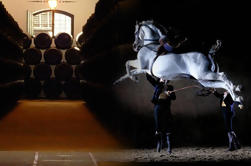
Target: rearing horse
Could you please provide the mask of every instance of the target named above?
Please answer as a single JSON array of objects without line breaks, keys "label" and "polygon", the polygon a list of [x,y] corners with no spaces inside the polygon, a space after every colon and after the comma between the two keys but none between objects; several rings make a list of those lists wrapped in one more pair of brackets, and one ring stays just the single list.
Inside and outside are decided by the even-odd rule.
[{"label": "rearing horse", "polygon": [[[172,53],[168,53],[157,57],[156,52],[159,46],[159,42],[158,41],[161,36],[164,35],[153,23],[153,21],[145,21],[136,24],[135,31],[135,40],[133,44],[133,48],[137,53],[137,59],[133,60],[126,61],[126,68],[127,74],[116,81],[115,83],[117,83],[125,79],[125,78],[129,78],[136,81],[136,75],[143,73],[148,73],[162,79],[169,80],[174,80],[186,78],[193,79],[197,80],[203,87],[212,88],[220,88],[224,89],[228,91],[232,97],[234,101],[242,103],[243,98],[237,95],[235,91],[240,91],[240,86],[235,86],[227,77],[224,72],[214,71],[210,70],[210,65],[215,65],[213,61],[209,58],[203,54],[199,52],[191,52],[179,54]],[[130,70],[130,66],[134,67],[135,69]]]}]

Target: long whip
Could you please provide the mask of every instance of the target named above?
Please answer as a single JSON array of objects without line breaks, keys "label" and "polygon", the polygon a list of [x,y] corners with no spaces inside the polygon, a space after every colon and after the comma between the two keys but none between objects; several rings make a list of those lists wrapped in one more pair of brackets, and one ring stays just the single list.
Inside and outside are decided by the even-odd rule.
[{"label": "long whip", "polygon": [[172,91],[169,92],[176,92],[186,89],[196,87],[196,88],[200,88],[201,90],[201,87],[196,85],[190,85],[192,86],[187,86],[182,88],[176,89]]}]

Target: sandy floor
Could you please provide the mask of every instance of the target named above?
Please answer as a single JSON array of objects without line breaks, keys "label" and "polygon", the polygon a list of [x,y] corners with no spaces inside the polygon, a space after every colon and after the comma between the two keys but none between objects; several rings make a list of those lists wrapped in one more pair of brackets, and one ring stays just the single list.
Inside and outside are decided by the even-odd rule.
[{"label": "sandy floor", "polygon": [[251,147],[243,147],[240,149],[232,152],[228,151],[226,147],[213,147],[215,148],[209,147],[186,147],[182,148],[174,148],[172,154],[168,154],[165,149],[159,153],[154,149],[140,149],[142,150],[136,149],[126,150],[114,152],[106,153],[99,153],[97,152],[93,154],[100,160],[105,161],[107,158],[111,161],[137,162],[197,162],[199,161],[212,162],[233,161],[231,160],[240,161],[250,161],[251,163]]},{"label": "sandy floor", "polygon": [[155,152],[154,149],[128,149],[112,151],[44,151],[0,151],[0,166],[12,166],[16,165],[23,166],[87,166],[151,166],[155,165],[159,166],[166,165],[176,165],[181,166],[189,164],[190,165],[205,165],[209,166],[214,165],[220,165],[237,166],[244,165],[251,166],[251,147],[243,147],[242,149],[232,152],[226,151],[225,147],[206,148],[204,147],[184,147],[182,148],[177,148],[173,149],[173,153],[170,155],[164,151],[160,153]]}]

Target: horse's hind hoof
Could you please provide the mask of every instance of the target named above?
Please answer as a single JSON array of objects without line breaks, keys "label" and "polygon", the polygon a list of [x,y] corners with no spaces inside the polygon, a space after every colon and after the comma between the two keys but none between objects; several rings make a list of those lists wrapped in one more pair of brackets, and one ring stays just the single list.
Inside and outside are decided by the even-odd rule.
[{"label": "horse's hind hoof", "polygon": [[121,81],[117,80],[115,81],[111,84],[116,85]]},{"label": "horse's hind hoof", "polygon": [[130,79],[135,82],[138,83],[139,81],[137,77],[135,76],[130,76]]}]

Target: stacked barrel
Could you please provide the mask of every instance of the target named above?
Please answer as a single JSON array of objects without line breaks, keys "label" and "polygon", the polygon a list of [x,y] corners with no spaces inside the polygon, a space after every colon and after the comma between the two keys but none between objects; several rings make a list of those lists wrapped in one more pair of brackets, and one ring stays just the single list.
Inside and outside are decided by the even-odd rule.
[{"label": "stacked barrel", "polygon": [[[5,106],[12,103],[17,101],[21,96],[22,95],[23,83],[23,82],[19,80],[23,80],[24,76],[24,67],[22,61],[22,50],[17,44],[17,43],[8,36],[5,35],[0,33],[0,42],[1,46],[0,61],[0,107]],[[2,113],[1,109],[0,111],[0,115]]]},{"label": "stacked barrel", "polygon": [[69,34],[65,33],[59,33],[55,38],[51,38],[47,33],[41,33],[36,36],[33,39],[31,47],[24,50],[24,59],[26,70],[31,72],[26,75],[24,83],[25,87],[25,93],[27,98],[47,98],[52,99],[63,98],[76,99],[81,98],[81,80],[78,70],[81,60],[80,52],[75,46],[74,48],[73,39]]}]

